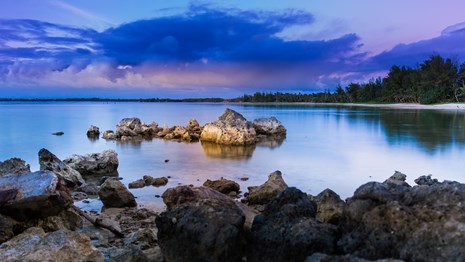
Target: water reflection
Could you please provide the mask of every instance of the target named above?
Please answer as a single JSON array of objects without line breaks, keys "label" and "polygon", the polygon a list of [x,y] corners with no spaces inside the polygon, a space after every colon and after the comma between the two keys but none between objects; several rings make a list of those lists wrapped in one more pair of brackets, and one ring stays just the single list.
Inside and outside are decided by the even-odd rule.
[{"label": "water reflection", "polygon": [[268,137],[264,136],[264,137],[259,138],[259,143],[258,141],[257,146],[262,147],[267,147],[271,149],[274,149],[280,147],[285,139],[285,137]]},{"label": "water reflection", "polygon": [[255,145],[243,146],[237,146],[221,145],[214,143],[201,141],[201,145],[203,150],[206,156],[211,158],[222,159],[246,160],[251,158],[256,147]]}]

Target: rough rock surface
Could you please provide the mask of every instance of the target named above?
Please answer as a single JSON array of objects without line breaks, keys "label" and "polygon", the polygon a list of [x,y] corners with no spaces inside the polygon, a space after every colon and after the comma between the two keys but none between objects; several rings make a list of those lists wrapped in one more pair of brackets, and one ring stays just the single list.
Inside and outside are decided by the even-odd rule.
[{"label": "rough rock surface", "polygon": [[102,138],[110,140],[112,140],[116,139],[116,133],[115,135],[114,131],[110,130],[105,130],[103,133]]},{"label": "rough rock surface", "polygon": [[261,214],[255,217],[250,235],[250,240],[247,246],[247,261],[302,261],[308,256],[316,252],[330,253],[334,252],[336,236],[336,226],[319,222],[315,219],[316,211],[316,203],[310,200],[306,194],[295,188],[291,187],[286,189],[282,192],[266,205],[265,211]]},{"label": "rough rock surface", "polygon": [[210,188],[204,187],[177,186],[177,187],[167,189],[162,196],[164,202],[168,209],[170,209],[178,205],[189,202],[195,202],[204,199],[218,199],[222,201],[231,201],[231,199],[223,194],[222,194],[217,191]]},{"label": "rough rock surface", "polygon": [[118,158],[118,154],[113,150],[105,150],[100,153],[95,153],[83,155],[73,155],[62,161],[72,168],[76,170],[83,176],[99,176],[106,175],[108,176],[117,175],[117,170],[119,163]]},{"label": "rough rock surface", "polygon": [[340,199],[340,196],[330,189],[326,189],[316,196],[314,200],[317,204],[317,210],[316,217],[318,221],[337,225],[342,219],[344,211],[346,205],[344,201]]},{"label": "rough rock surface", "polygon": [[87,131],[87,133],[86,133],[88,137],[94,137],[98,138],[100,134],[100,131],[98,127],[96,126],[91,125]]},{"label": "rough rock surface", "polygon": [[157,133],[154,137],[163,138],[169,140],[175,140],[189,142],[194,142],[199,140],[202,131],[202,127],[199,124],[196,119],[190,119],[190,120],[186,127],[176,126],[169,128],[166,126]]},{"label": "rough rock surface", "polygon": [[418,185],[425,185],[430,186],[434,184],[439,183],[437,179],[432,179],[430,174],[426,176],[421,176],[413,181]]},{"label": "rough rock surface", "polygon": [[46,171],[46,170],[54,172],[58,176],[64,180],[69,187],[78,186],[85,183],[85,182],[80,173],[62,161],[52,153],[46,149],[42,148],[38,153],[39,157],[40,171]]},{"label": "rough rock surface", "polygon": [[125,118],[120,121],[117,125],[115,135],[116,133],[116,138],[141,136],[144,137],[151,137],[158,132],[159,128],[158,129],[158,124],[154,122],[148,125],[144,123],[138,118],[132,117],[134,118]]},{"label": "rough rock surface", "polygon": [[6,160],[3,162],[0,161],[0,176],[6,175],[9,174],[22,174],[29,173],[31,172],[30,167],[30,165],[28,164],[23,160],[19,158],[13,158]]},{"label": "rough rock surface", "polygon": [[4,216],[0,214],[0,244],[10,239],[15,236],[14,230],[18,223],[14,220],[11,218],[7,216]]},{"label": "rough rock surface", "polygon": [[41,228],[31,228],[0,245],[0,261],[74,261],[104,261],[102,254],[96,248],[92,246],[89,238],[85,235],[81,233],[65,230],[61,230],[49,233],[45,233]]},{"label": "rough rock surface", "polygon": [[229,145],[248,145],[256,143],[256,132],[251,122],[247,121],[242,115],[230,109],[226,109],[223,115],[219,117],[217,121],[210,123],[205,125],[201,134],[201,140],[204,141],[214,142],[215,143]]},{"label": "rough rock surface", "polygon": [[269,117],[271,118],[263,118],[255,119],[253,122],[253,126],[257,134],[265,135],[268,136],[285,137],[286,135],[286,128],[282,125],[283,124],[274,117]]},{"label": "rough rock surface", "polygon": [[216,180],[212,180],[206,179],[208,180],[204,182],[203,186],[211,188],[219,192],[227,195],[231,193],[232,192],[236,192],[237,194],[240,189],[240,188],[239,184],[231,180],[225,179]]},{"label": "rough rock surface", "polygon": [[227,198],[198,199],[192,202],[186,202],[175,206],[167,211],[162,213],[156,218],[156,222],[158,230],[158,241],[163,254],[167,261],[240,261],[242,257],[243,240],[243,227],[245,218],[242,212],[231,199]]},{"label": "rough rock surface", "polygon": [[53,172],[47,171],[39,171],[20,175],[12,175],[0,177],[0,213],[10,216],[18,220],[23,220],[35,218],[51,216],[59,213],[72,204],[72,199],[67,193],[60,188],[59,178]]},{"label": "rough rock surface", "polygon": [[249,204],[265,204],[269,202],[273,198],[283,191],[289,186],[283,181],[282,175],[280,171],[275,171],[269,175],[268,179],[263,185],[251,187],[248,187],[249,192],[246,199]]},{"label": "rough rock surface", "polygon": [[140,179],[129,183],[128,186],[129,189],[136,188],[142,188],[146,186],[144,179]]},{"label": "rough rock surface", "polygon": [[133,207],[137,206],[135,199],[131,192],[118,180],[110,178],[105,180],[105,181],[101,186],[98,194],[105,207],[109,208],[110,207]]}]

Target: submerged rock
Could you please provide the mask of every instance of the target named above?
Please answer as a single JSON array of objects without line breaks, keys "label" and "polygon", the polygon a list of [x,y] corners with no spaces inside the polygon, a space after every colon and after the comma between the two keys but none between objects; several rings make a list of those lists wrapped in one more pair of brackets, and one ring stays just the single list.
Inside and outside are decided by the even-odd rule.
[{"label": "submerged rock", "polygon": [[231,180],[225,179],[215,180],[211,181],[213,180],[206,179],[208,180],[204,182],[203,186],[211,188],[219,192],[227,195],[231,193],[232,192],[236,192],[237,194],[240,189],[240,185],[235,182]]},{"label": "submerged rock", "polygon": [[252,125],[252,123],[248,121],[240,114],[230,109],[226,109],[223,115],[219,117],[217,121],[210,123],[205,125],[201,134],[201,140],[204,141],[214,142],[215,143],[229,145],[248,145],[256,143],[256,132]]},{"label": "submerged rock", "polygon": [[65,135],[64,134],[64,132],[58,131],[60,132],[56,132],[52,133],[52,135],[59,136]]},{"label": "submerged rock", "polygon": [[42,148],[38,153],[39,157],[40,171],[51,171],[64,180],[68,186],[75,187],[73,186],[78,186],[85,183],[85,182],[80,173],[62,161],[52,153],[46,149]]},{"label": "submerged rock", "polygon": [[117,175],[117,170],[119,163],[118,158],[118,154],[113,150],[105,150],[100,153],[95,153],[83,155],[73,155],[62,161],[72,168],[76,170],[83,176],[99,176],[106,175],[108,176]]},{"label": "submerged rock", "polygon": [[128,184],[128,188],[130,189],[135,188],[142,188],[146,186],[144,179],[140,179],[135,181],[134,181]]},{"label": "submerged rock", "polygon": [[119,180],[109,178],[102,184],[98,194],[101,200],[106,208],[113,207],[133,207],[138,206],[133,195]]},{"label": "submerged rock", "polygon": [[269,202],[273,198],[283,191],[289,186],[283,181],[282,175],[280,171],[275,171],[268,176],[268,180],[262,185],[260,186],[248,187],[249,192],[246,199],[249,204],[265,204]]},{"label": "submerged rock", "polygon": [[85,234],[66,230],[61,230],[49,233],[45,233],[41,228],[30,228],[21,234],[0,245],[0,261],[84,261],[104,261],[102,254],[96,248],[92,246],[90,240]]},{"label": "submerged rock", "polygon": [[7,215],[18,220],[24,220],[36,218],[41,218],[56,215],[71,205],[72,201],[71,197],[64,191],[60,187],[59,178],[53,172],[47,171],[40,171],[36,172],[19,175],[12,175],[0,177],[0,213]]},{"label": "submerged rock", "polygon": [[28,164],[23,160],[19,158],[11,158],[2,162],[0,160],[0,176],[11,174],[22,174],[29,173],[31,172],[30,167],[30,165]]}]

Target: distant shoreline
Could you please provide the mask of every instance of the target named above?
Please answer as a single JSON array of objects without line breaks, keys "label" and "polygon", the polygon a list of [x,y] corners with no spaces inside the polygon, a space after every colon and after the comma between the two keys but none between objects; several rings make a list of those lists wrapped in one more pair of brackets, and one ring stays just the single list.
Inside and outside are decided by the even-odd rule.
[{"label": "distant shoreline", "polygon": [[228,99],[212,98],[207,98],[167,99],[129,99],[83,98],[43,99],[30,99],[16,98],[12,99],[6,98],[0,98],[0,102],[130,102],[153,103],[209,103],[247,105],[304,105],[327,106],[359,107],[391,108],[396,109],[420,109],[461,110],[465,110],[465,103],[448,103],[427,105],[411,103],[390,103],[380,104],[358,103],[329,103],[307,102],[246,102],[228,101]]}]

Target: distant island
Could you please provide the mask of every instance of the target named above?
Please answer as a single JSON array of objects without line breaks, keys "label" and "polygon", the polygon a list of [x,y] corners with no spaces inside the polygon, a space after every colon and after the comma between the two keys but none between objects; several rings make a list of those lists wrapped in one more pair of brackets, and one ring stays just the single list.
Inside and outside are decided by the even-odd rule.
[{"label": "distant island", "polygon": [[224,102],[239,103],[243,102],[256,103],[374,103],[406,103],[427,104],[459,102],[465,102],[465,63],[459,64],[449,58],[445,59],[439,55],[433,55],[416,67],[392,66],[387,76],[383,78],[372,79],[366,83],[350,83],[344,88],[339,84],[334,92],[326,91],[306,94],[298,93],[270,92],[257,92],[252,95],[245,95],[235,98],[187,98],[181,99],[159,98],[135,99],[91,98],[0,98],[0,102],[199,102],[220,103]]}]

